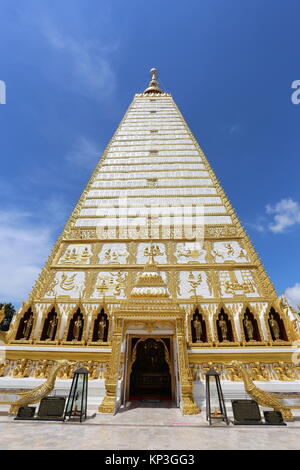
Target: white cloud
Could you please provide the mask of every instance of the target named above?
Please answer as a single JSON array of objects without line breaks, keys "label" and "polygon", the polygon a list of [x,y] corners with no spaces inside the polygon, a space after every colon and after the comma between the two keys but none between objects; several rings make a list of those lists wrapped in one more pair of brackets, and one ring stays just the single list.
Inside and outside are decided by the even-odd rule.
[{"label": "white cloud", "polygon": [[80,40],[62,33],[52,24],[48,21],[42,21],[42,31],[48,43],[55,51],[55,65],[51,70],[62,85],[69,89],[75,89],[77,93],[96,99],[104,99],[114,92],[116,85],[116,76],[107,55],[118,48],[117,44],[110,45],[97,41],[87,41],[81,38]]},{"label": "white cloud", "polygon": [[255,223],[247,223],[247,227],[248,226],[253,229],[259,232],[265,232],[266,228],[265,218],[263,217],[258,217]]},{"label": "white cloud", "polygon": [[48,257],[53,242],[50,230],[46,227],[39,227],[33,222],[31,214],[14,211],[0,211],[0,301],[9,302],[19,302],[25,300],[39,274],[41,267]]},{"label": "white cloud", "polygon": [[42,217],[46,224],[50,223],[53,230],[55,227],[60,226],[66,222],[67,218],[71,213],[72,207],[69,203],[66,203],[64,198],[59,194],[54,195],[50,195],[43,203],[43,208],[39,207],[39,212],[40,210],[39,216]]},{"label": "white cloud", "polygon": [[275,233],[280,233],[284,232],[287,227],[295,225],[300,223],[300,206],[298,202],[290,198],[288,199],[283,199],[279,202],[274,205],[267,204],[266,209],[266,213],[273,216],[273,222],[269,224],[268,228]]},{"label": "white cloud", "polygon": [[299,304],[300,306],[300,284],[298,283],[296,283],[293,287],[287,288],[285,291],[285,295],[292,306],[297,307]]},{"label": "white cloud", "polygon": [[84,137],[80,137],[74,145],[70,152],[66,156],[66,161],[71,164],[77,167],[81,167],[85,168],[90,169],[95,166],[99,159],[101,154],[101,150],[96,144],[96,143]]}]

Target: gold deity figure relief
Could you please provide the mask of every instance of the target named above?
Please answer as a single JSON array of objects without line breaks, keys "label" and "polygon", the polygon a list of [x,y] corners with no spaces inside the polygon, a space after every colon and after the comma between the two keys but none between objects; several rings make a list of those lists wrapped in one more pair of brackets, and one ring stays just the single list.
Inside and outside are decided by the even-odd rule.
[{"label": "gold deity figure relief", "polygon": [[184,264],[190,264],[188,263],[194,264],[195,262],[200,263],[206,263],[206,250],[204,250],[202,243],[198,242],[187,242],[183,243],[178,243],[176,246],[176,250],[174,254],[177,260],[177,263]]},{"label": "gold deity figure relief", "polygon": [[250,297],[255,297],[260,296],[254,279],[251,270],[247,269],[242,269],[240,270],[220,271],[218,274],[221,290],[221,297],[233,297],[239,295]]},{"label": "gold deity figure relief", "polygon": [[181,271],[178,286],[178,298],[189,298],[193,297],[206,298],[212,298],[213,294],[213,288],[212,283],[211,276],[209,272],[201,271]]},{"label": "gold deity figure relief", "polygon": [[275,364],[274,369],[276,372],[279,380],[284,381],[289,381],[296,380],[296,376],[292,368],[293,365],[291,364],[286,364],[282,361],[278,361],[280,362],[277,364]]},{"label": "gold deity figure relief", "polygon": [[269,380],[269,376],[268,371],[265,365],[264,364],[257,361],[254,363],[250,363],[251,369],[251,373],[253,380],[258,381],[264,381]]},{"label": "gold deity figure relief", "polygon": [[219,263],[223,263],[227,262],[232,263],[243,263],[248,261],[248,258],[246,250],[242,248],[239,242],[235,241],[225,242],[227,241],[221,242],[214,242],[213,247],[211,253],[214,258],[215,262]]},{"label": "gold deity figure relief", "polygon": [[126,264],[129,253],[125,243],[105,243],[102,247],[98,257],[99,264]]},{"label": "gold deity figure relief", "polygon": [[[21,378],[28,377],[29,375],[29,370],[31,365],[31,361],[24,358],[18,361],[17,362],[17,366],[14,368],[13,373],[13,377],[17,378]],[[1,373],[0,375],[1,377]]]},{"label": "gold deity figure relief", "polygon": [[224,312],[223,308],[220,314],[219,315],[216,324],[217,322],[217,326],[218,338],[219,342],[228,342],[233,341],[232,333],[231,322],[228,317],[228,315]]},{"label": "gold deity figure relief", "polygon": [[91,296],[93,298],[100,298],[109,297],[120,298],[124,298],[125,296],[126,281],[128,273],[121,271],[116,271],[108,272],[102,271],[98,273],[97,278],[95,284],[94,290]]},{"label": "gold deity figure relief", "polygon": [[79,244],[75,245],[69,245],[65,252],[63,256],[61,256],[58,262],[58,264],[90,264],[90,259],[93,255],[91,245],[86,245]]},{"label": "gold deity figure relief", "polygon": [[139,243],[137,247],[136,264],[155,264],[153,263],[161,264],[167,264],[167,256],[166,247],[164,243],[155,244],[149,243]]}]

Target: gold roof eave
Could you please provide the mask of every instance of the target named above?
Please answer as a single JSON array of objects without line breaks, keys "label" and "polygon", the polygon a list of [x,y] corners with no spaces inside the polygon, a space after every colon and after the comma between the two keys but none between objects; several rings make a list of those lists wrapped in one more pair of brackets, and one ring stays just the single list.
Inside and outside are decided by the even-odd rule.
[{"label": "gold roof eave", "polygon": [[153,86],[149,86],[143,93],[144,94],[151,94],[149,93],[154,94],[152,93],[157,94],[163,94],[164,92],[157,87]]}]

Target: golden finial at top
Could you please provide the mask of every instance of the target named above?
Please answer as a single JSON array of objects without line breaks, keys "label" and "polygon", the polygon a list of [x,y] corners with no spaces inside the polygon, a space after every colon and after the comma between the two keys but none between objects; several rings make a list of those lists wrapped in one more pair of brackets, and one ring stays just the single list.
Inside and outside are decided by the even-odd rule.
[{"label": "golden finial at top", "polygon": [[163,92],[164,91],[160,90],[157,78],[158,78],[158,71],[155,67],[150,70],[151,78],[148,88],[144,91],[144,94],[148,94],[153,93],[162,94]]},{"label": "golden finial at top", "polygon": [[151,81],[157,81],[158,74],[158,70],[156,68],[152,68],[150,71],[151,77]]}]

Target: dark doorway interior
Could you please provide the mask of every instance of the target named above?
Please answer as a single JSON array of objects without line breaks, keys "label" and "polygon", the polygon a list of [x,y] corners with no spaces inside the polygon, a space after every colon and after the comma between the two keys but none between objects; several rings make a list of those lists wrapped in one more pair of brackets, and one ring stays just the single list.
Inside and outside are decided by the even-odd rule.
[{"label": "dark doorway interior", "polygon": [[170,356],[170,338],[164,338],[157,340],[153,338],[148,338],[143,341],[139,341],[140,338],[132,338],[132,354],[136,345],[136,359],[132,367],[130,378],[130,387],[129,400],[171,400],[172,396],[171,383],[171,376],[168,363],[166,360],[166,355]]}]

